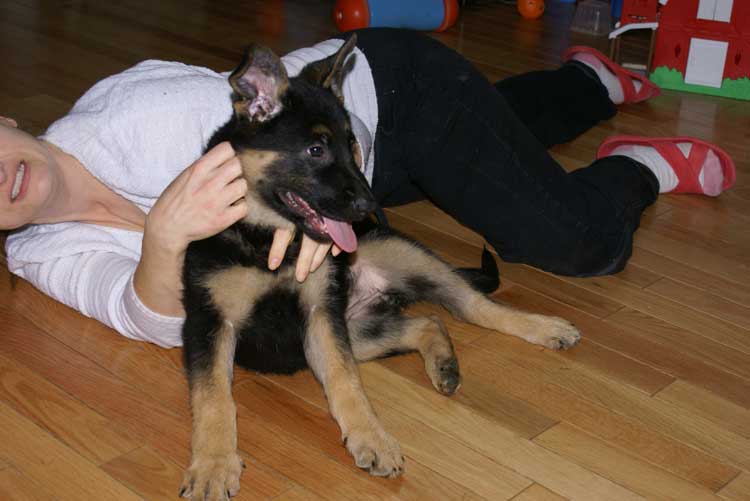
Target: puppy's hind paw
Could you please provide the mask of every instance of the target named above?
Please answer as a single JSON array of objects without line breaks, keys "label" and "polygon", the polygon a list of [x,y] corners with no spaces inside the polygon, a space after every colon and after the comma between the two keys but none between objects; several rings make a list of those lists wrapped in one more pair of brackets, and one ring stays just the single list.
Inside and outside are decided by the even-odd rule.
[{"label": "puppy's hind paw", "polygon": [[541,344],[548,348],[556,350],[566,350],[576,345],[581,340],[581,335],[577,328],[571,323],[564,319],[557,317],[546,317],[544,324],[545,333],[540,336],[542,340]]}]

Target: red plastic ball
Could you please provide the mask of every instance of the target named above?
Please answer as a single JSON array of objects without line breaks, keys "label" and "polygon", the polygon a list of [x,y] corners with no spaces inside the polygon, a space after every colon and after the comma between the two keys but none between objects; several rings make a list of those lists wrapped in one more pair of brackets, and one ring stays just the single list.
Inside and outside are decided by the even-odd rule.
[{"label": "red plastic ball", "polygon": [[367,0],[337,0],[333,12],[333,16],[335,24],[340,31],[347,31],[364,28],[368,27],[370,22],[370,14]]},{"label": "red plastic ball", "polygon": [[537,19],[544,13],[545,9],[545,5],[544,0],[517,0],[517,6],[518,12],[526,19]]}]

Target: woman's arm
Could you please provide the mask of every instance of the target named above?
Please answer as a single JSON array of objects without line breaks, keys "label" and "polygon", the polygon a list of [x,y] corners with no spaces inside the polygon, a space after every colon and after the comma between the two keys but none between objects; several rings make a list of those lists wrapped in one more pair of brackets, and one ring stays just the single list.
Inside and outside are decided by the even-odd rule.
[{"label": "woman's arm", "polygon": [[185,252],[190,242],[214,235],[247,215],[247,206],[243,198],[247,191],[247,182],[241,177],[242,169],[233,149],[228,143],[221,143],[212,149],[181,173],[165,190],[147,216],[142,247],[142,255],[134,276],[134,288],[142,302],[153,311],[165,315],[184,316],[181,300],[181,275]]},{"label": "woman's arm", "polygon": [[129,338],[150,342],[168,348],[181,345],[181,331],[184,318],[157,314],[142,303],[134,291],[133,278],[137,263],[133,258],[111,251],[91,251],[40,262],[17,263],[9,256],[9,270],[27,280],[50,297],[114,329],[119,333]]}]

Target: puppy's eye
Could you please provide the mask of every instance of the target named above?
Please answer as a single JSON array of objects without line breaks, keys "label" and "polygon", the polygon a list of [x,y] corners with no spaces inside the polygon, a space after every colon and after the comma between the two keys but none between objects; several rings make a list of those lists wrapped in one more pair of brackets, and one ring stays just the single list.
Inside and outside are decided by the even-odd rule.
[{"label": "puppy's eye", "polygon": [[324,154],[324,150],[322,146],[316,145],[314,146],[309,147],[307,151],[310,156],[315,157],[320,157]]}]

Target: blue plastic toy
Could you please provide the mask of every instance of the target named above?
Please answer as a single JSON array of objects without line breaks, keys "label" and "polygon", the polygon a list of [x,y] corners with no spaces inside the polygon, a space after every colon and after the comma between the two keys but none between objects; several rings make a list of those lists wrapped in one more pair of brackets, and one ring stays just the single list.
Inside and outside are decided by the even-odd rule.
[{"label": "blue plastic toy", "polygon": [[444,31],[454,24],[458,16],[459,7],[457,0],[337,0],[333,13],[334,20],[339,30],[344,31],[369,27],[394,27],[433,31]]}]

